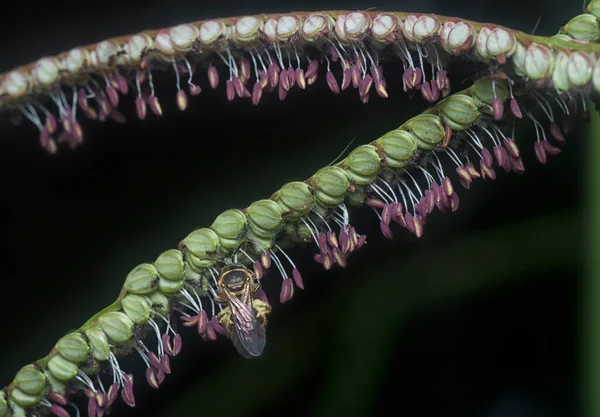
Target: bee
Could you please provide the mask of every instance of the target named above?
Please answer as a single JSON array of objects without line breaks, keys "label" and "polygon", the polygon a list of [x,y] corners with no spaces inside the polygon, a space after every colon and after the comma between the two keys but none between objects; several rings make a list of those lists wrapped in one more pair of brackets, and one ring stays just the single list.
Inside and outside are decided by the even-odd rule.
[{"label": "bee", "polygon": [[271,310],[271,305],[253,296],[261,286],[256,282],[254,274],[245,266],[240,264],[233,264],[224,267],[221,272],[217,283],[219,292],[214,301],[225,306],[217,316],[217,320],[224,325],[235,347],[242,356],[249,358],[260,356],[264,348],[266,340],[266,329],[267,317]]}]

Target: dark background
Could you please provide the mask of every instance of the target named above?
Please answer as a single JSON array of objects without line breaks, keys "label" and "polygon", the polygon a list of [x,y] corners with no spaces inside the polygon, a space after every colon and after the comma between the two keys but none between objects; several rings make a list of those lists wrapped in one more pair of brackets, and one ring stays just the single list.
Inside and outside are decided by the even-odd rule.
[{"label": "dark background", "polygon": [[[541,167],[532,153],[533,130],[523,122],[518,136],[525,154],[526,176],[501,173],[496,181],[477,181],[470,191],[460,189],[461,209],[455,214],[433,214],[420,241],[398,228],[391,244],[380,237],[373,214],[365,210],[354,215],[359,231],[369,234],[368,246],[351,259],[349,269],[324,272],[310,259],[315,247],[293,252],[308,287],[284,307],[276,303],[269,326],[267,347],[261,359],[243,360],[226,340],[203,344],[195,333],[184,330],[184,351],[173,363],[173,373],[157,393],[146,388],[140,359],[126,360],[128,369],[136,369],[137,408],[117,407],[115,415],[174,416],[195,415],[254,416],[269,414],[330,416],[375,415],[523,417],[580,415],[581,410],[581,299],[584,240],[585,128],[571,137],[562,154]],[[304,179],[329,162],[355,137],[354,146],[369,142],[425,108],[423,99],[408,100],[401,92],[399,64],[385,68],[391,96],[387,101],[373,96],[369,105],[361,105],[354,90],[335,96],[324,87],[323,77],[305,92],[294,90],[283,103],[269,96],[256,108],[246,101],[225,102],[224,91],[204,91],[183,114],[174,107],[174,77],[164,76],[157,87],[166,115],[139,123],[133,116],[128,124],[85,122],[85,144],[74,152],[63,149],[51,157],[38,147],[36,130],[30,125],[15,127],[0,116],[0,163],[2,234],[0,290],[0,314],[4,317],[0,342],[0,381],[8,383],[20,367],[47,353],[57,339],[114,300],[129,269],[138,263],[151,261],[195,228],[209,225],[219,212],[266,197],[287,181]],[[40,7],[24,1],[2,6],[1,25],[0,70],[107,37],[213,17],[296,10],[374,8],[435,13],[497,23],[530,32],[542,15],[537,34],[550,35],[583,8],[579,1],[480,1],[275,2],[271,1],[163,2],[105,0],[101,2],[52,2]],[[471,83],[471,72],[449,72],[456,90]],[[272,300],[278,299],[277,278],[266,285]],[[122,98],[124,114],[132,117],[133,99]]]}]

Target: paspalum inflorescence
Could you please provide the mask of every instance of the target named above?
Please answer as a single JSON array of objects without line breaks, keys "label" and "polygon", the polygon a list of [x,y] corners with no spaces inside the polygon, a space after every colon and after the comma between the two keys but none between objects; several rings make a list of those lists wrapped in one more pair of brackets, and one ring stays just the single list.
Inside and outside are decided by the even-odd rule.
[{"label": "paspalum inflorescence", "polygon": [[[264,94],[275,93],[284,101],[290,88],[305,89],[322,77],[333,94],[353,87],[364,104],[374,95],[387,98],[389,91],[381,62],[399,60],[404,70],[402,77],[404,92],[418,93],[433,106],[370,143],[356,147],[344,160],[321,169],[308,179],[285,184],[268,198],[254,202],[244,209],[231,209],[220,214],[209,227],[193,230],[176,248],[161,253],[155,261],[133,267],[117,300],[78,329],[61,338],[46,357],[22,368],[0,395],[0,417],[53,414],[62,417],[69,415],[70,395],[81,393],[87,397],[88,416],[103,416],[120,396],[128,406],[134,406],[133,375],[121,368],[120,355],[134,353],[146,364],[146,383],[157,389],[171,370],[169,361],[181,351],[182,340],[173,321],[195,328],[204,340],[215,340],[218,334],[232,338],[241,353],[256,357],[262,350],[270,302],[259,283],[267,271],[275,269],[281,279],[279,302],[286,303],[304,286],[302,275],[285,248],[299,242],[312,244],[315,261],[327,269],[347,266],[350,256],[366,244],[367,237],[353,227],[350,215],[353,206],[366,205],[375,211],[383,235],[391,240],[394,228],[404,228],[421,238],[428,216],[434,211],[457,211],[459,204],[456,180],[467,190],[475,179],[495,179],[497,170],[525,172],[514,124],[523,118],[533,124],[536,134],[533,145],[538,161],[545,163],[549,155],[558,154],[567,134],[589,116],[587,97],[595,99],[600,90],[600,46],[580,35],[575,43],[569,36],[585,32],[572,20],[564,33],[551,38],[532,36],[495,25],[424,14],[338,11],[253,16],[206,21],[116,38],[40,60],[0,75],[0,110],[25,117],[39,128],[41,146],[53,153],[63,141],[74,147],[84,140],[79,118],[123,120],[118,108],[132,93],[138,118],[162,114],[161,104],[154,90],[153,75],[163,69],[175,74],[176,102],[181,111],[187,108],[188,97],[202,93],[194,77],[204,72],[211,89],[223,86],[228,99],[248,99],[258,106]],[[484,65],[488,73],[466,90],[452,94],[446,65],[459,57]],[[233,262],[238,273],[226,278]]]}]

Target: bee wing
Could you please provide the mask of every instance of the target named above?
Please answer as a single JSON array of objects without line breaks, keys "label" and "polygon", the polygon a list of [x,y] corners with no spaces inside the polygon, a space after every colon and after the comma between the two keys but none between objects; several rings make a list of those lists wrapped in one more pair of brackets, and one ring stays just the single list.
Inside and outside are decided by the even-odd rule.
[{"label": "bee wing", "polygon": [[234,325],[234,329],[230,336],[233,343],[240,354],[246,358],[250,358],[260,356],[264,348],[266,341],[266,333],[264,327],[256,318],[253,309],[251,297],[247,297],[248,301],[244,303],[233,295],[229,300],[232,311],[232,316]]}]

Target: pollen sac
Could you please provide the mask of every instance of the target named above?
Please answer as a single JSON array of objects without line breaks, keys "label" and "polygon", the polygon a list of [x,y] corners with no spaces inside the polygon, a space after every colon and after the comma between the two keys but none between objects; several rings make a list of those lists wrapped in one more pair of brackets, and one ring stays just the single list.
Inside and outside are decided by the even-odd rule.
[{"label": "pollen sac", "polygon": [[297,181],[286,184],[275,194],[274,198],[284,210],[284,219],[296,220],[304,215],[313,207],[314,201],[314,197],[310,186],[306,183]]},{"label": "pollen sac", "polygon": [[123,287],[127,292],[135,294],[147,294],[152,292],[156,289],[158,282],[158,272],[154,266],[148,263],[144,263],[134,267],[128,275],[126,279]]},{"label": "pollen sac", "polygon": [[46,388],[46,379],[42,371],[37,367],[35,365],[29,364],[20,369],[17,373],[14,380],[16,386],[25,393],[31,395],[40,395]]},{"label": "pollen sac", "polygon": [[317,201],[326,206],[337,206],[343,201],[350,186],[348,178],[344,170],[335,166],[330,166],[319,170],[312,178],[315,184]]},{"label": "pollen sac", "polygon": [[408,129],[414,136],[418,148],[426,150],[430,150],[434,148],[443,141],[445,133],[445,128],[441,120],[438,116],[431,114],[421,114],[407,121],[402,127]]},{"label": "pollen sac", "polygon": [[91,348],[91,352],[94,359],[100,361],[105,361],[109,359],[110,348],[108,339],[106,334],[99,326],[95,326],[90,328],[85,331],[86,337],[88,338],[89,344]]},{"label": "pollen sac", "polygon": [[263,22],[257,18],[253,16],[247,16],[239,19],[235,22],[233,32],[233,40],[241,44],[244,44],[260,40],[260,34],[263,26]]},{"label": "pollen sac", "polygon": [[166,294],[172,294],[178,292],[183,285],[184,281],[183,280],[177,281],[169,280],[165,278],[160,277],[159,279],[158,286],[158,290],[163,293]]},{"label": "pollen sac", "polygon": [[554,67],[554,55],[551,49],[544,45],[532,43],[527,49],[525,57],[524,68],[527,75],[533,80],[545,79],[549,77]]},{"label": "pollen sac", "polygon": [[580,40],[594,42],[600,40],[600,23],[597,17],[591,14],[581,14],[573,18],[565,25],[564,29],[567,35],[568,35],[575,39]]},{"label": "pollen sac", "polygon": [[9,396],[11,403],[19,405],[19,406],[27,408],[36,405],[40,401],[41,397],[40,395],[31,395],[24,392],[18,388],[15,388],[10,391]]},{"label": "pollen sac", "polygon": [[392,168],[402,168],[408,165],[416,150],[417,150],[416,139],[411,133],[400,129],[396,129],[387,133],[375,142],[380,145],[385,155],[385,164]]},{"label": "pollen sac", "polygon": [[[219,237],[213,230],[206,228],[200,228],[202,229],[197,229],[190,233],[182,242],[188,250],[188,257],[190,253],[199,260],[198,267],[208,267],[214,264],[214,256],[220,248]],[[207,260],[202,259],[207,257],[212,258]]]},{"label": "pollen sac", "polygon": [[0,417],[6,417],[8,414],[8,405],[6,399],[5,393],[2,391],[0,391]]},{"label": "pollen sac", "polygon": [[67,382],[74,378],[77,374],[78,368],[76,364],[66,359],[59,354],[55,354],[47,363],[48,369],[56,379],[61,380],[59,381]]},{"label": "pollen sac", "polygon": [[149,320],[150,314],[150,306],[148,298],[144,296],[132,294],[127,294],[121,301],[121,305],[126,315],[130,318],[133,323],[137,324],[141,324],[145,323]]},{"label": "pollen sac", "polygon": [[581,52],[574,52],[570,54],[566,67],[566,72],[571,86],[577,87],[581,87],[585,85],[590,81],[592,76],[594,63],[593,62],[589,55]]},{"label": "pollen sac", "polygon": [[71,362],[78,363],[84,362],[88,358],[89,352],[89,347],[83,335],[79,333],[73,332],[61,338],[57,343],[55,348],[60,355]]},{"label": "pollen sac", "polygon": [[249,226],[253,233],[260,237],[267,239],[271,238],[278,230],[283,220],[282,217],[283,211],[279,205],[275,201],[267,199],[263,199],[253,203],[247,208],[247,212],[249,221]]},{"label": "pollen sac", "polygon": [[[159,291],[155,291],[155,292],[149,295],[150,302],[153,310],[160,314],[165,315],[169,314],[169,301],[167,297]],[[204,294],[200,293],[198,294],[201,296]]]},{"label": "pollen sac", "polygon": [[555,88],[562,91],[567,91],[570,89],[570,85],[569,78],[567,72],[567,65],[569,60],[569,56],[563,52],[559,52],[556,57],[554,69],[552,75],[552,81]]},{"label": "pollen sac", "polygon": [[99,324],[109,340],[115,343],[124,343],[131,339],[133,335],[132,332],[133,322],[124,312],[109,312],[99,317]]},{"label": "pollen sac", "polygon": [[367,185],[375,181],[381,165],[381,161],[375,147],[371,145],[363,145],[358,147],[349,154],[342,165],[346,168],[346,173],[350,180],[359,185]]},{"label": "pollen sac", "polygon": [[172,249],[166,251],[159,255],[154,263],[154,266],[157,270],[161,278],[163,278],[174,281],[181,281],[184,277],[183,270],[184,272],[184,267],[183,254],[178,250]]},{"label": "pollen sac", "polygon": [[458,93],[448,97],[438,104],[440,111],[440,116],[446,125],[447,125],[453,130],[463,130],[467,129],[473,125],[480,115],[477,104],[473,98],[467,95]]},{"label": "pollen sac", "polygon": [[476,81],[472,87],[471,91],[473,98],[478,100],[488,105],[492,105],[495,98],[499,98],[503,104],[509,99],[509,93],[505,81],[487,78],[483,78]]},{"label": "pollen sac", "polygon": [[246,228],[246,217],[242,211],[237,209],[231,209],[222,213],[218,216],[210,227],[218,236],[220,244],[223,248],[231,250],[236,249],[241,242]]},{"label": "pollen sac", "polygon": [[381,13],[376,16],[373,20],[372,27],[372,32],[374,40],[384,44],[391,43],[396,39],[396,33],[399,29],[399,25],[398,18],[394,15],[385,13]]}]

